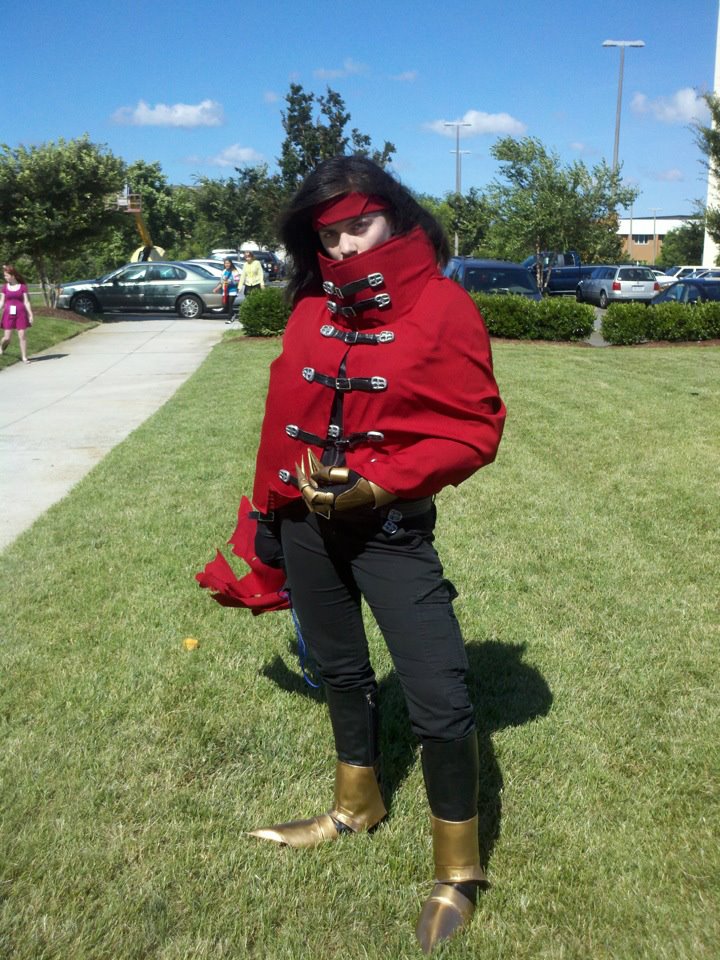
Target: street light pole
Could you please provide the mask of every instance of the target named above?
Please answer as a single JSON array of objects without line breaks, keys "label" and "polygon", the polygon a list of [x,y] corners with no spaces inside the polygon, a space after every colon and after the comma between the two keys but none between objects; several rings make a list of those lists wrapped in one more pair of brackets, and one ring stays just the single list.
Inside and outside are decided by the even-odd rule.
[{"label": "street light pole", "polygon": [[621,114],[625,48],[628,47],[645,47],[644,41],[640,40],[624,41],[626,40],[605,40],[602,45],[605,47],[620,47],[620,59],[618,89],[613,156],[612,172],[616,174],[618,166],[619,140]]},{"label": "street light pole", "polygon": [[[455,151],[456,157],[456,175],[455,192],[458,197],[461,196],[461,154],[468,151],[460,151],[460,128],[472,126],[470,122],[455,121],[457,122],[444,122],[444,127],[456,127],[456,147]],[[456,257],[458,255],[459,245],[457,230],[455,231],[454,238],[454,252]]]}]

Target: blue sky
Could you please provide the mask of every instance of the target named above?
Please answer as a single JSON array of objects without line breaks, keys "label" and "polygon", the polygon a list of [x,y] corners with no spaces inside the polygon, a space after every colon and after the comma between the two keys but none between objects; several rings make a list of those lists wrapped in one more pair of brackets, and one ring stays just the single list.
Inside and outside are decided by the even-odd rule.
[{"label": "blue sky", "polygon": [[319,94],[329,85],[343,96],[354,125],[381,144],[387,138],[397,146],[393,169],[410,188],[441,196],[455,185],[455,133],[444,122],[467,121],[461,141],[463,188],[484,187],[498,172],[488,150],[499,135],[535,136],[567,162],[579,158],[589,165],[612,158],[620,50],[603,48],[604,39],[643,39],[646,47],[626,51],[620,149],[624,178],[641,189],[634,216],[689,213],[706,192],[701,158],[689,126],[694,118],[708,119],[697,94],[712,87],[719,0],[555,0],[551,4],[528,0],[383,0],[240,3],[234,0],[211,4],[182,0],[171,3],[28,0],[7,23],[0,87],[0,142],[13,146],[88,135],[128,161],[158,161],[172,183],[192,183],[195,176],[230,177],[236,165],[265,161],[273,170],[283,136],[280,113],[291,81]]}]

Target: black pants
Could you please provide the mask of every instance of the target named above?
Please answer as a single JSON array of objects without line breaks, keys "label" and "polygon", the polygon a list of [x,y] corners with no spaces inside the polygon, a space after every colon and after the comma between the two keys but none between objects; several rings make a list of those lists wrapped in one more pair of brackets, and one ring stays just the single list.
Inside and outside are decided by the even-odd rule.
[{"label": "black pants", "polygon": [[435,508],[425,514],[401,521],[395,534],[382,531],[383,518],[374,513],[368,520],[328,520],[299,510],[282,519],[281,535],[292,600],[306,641],[317,662],[324,683],[335,691],[357,689],[372,690],[376,684],[361,613],[361,598],[365,599],[384,637],[405,696],[413,731],[421,740],[456,741],[474,730],[473,712],[465,679],[468,663],[461,633],[451,605],[458,592],[446,578],[433,543]]}]

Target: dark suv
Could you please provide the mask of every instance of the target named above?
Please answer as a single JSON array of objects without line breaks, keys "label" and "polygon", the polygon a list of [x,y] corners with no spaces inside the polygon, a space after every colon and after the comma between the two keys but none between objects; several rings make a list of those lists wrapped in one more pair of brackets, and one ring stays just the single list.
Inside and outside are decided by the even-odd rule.
[{"label": "dark suv", "polygon": [[456,281],[468,291],[495,294],[518,294],[538,301],[542,299],[535,278],[529,270],[520,264],[508,261],[465,257],[452,257],[444,271],[446,276]]},{"label": "dark suv", "polygon": [[266,280],[277,280],[282,278],[284,274],[283,266],[281,262],[274,253],[267,251],[252,251],[256,260],[260,262],[265,273]]}]

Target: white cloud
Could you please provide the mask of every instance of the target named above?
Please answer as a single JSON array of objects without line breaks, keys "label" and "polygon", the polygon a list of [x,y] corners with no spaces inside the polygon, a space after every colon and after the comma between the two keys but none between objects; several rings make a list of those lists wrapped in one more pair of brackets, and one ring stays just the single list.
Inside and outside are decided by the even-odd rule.
[{"label": "white cloud", "polygon": [[152,107],[142,99],[135,107],[121,107],[112,116],[114,122],[120,124],[144,126],[163,126],[187,128],[220,126],[225,122],[222,106],[216,101],[206,99],[195,105],[181,103],[172,105],[159,103]]},{"label": "white cloud", "polygon": [[651,101],[644,93],[635,93],[631,102],[631,108],[636,114],[643,115],[650,114],[658,121],[670,124],[685,124],[699,120],[705,122],[710,115],[706,103],[696,89],[688,87],[678,90],[669,97],[659,97]]},{"label": "white cloud", "polygon": [[265,91],[263,95],[263,101],[269,104],[273,104],[279,101],[280,97],[276,92],[272,91]]},{"label": "white cloud", "polygon": [[[468,110],[459,122],[468,123],[470,127],[460,127],[460,137],[468,137],[483,134],[496,134],[519,135],[524,133],[527,128],[525,124],[506,113],[490,114],[480,111]],[[427,129],[447,137],[456,138],[456,126],[445,126],[446,120],[436,120],[423,125]],[[457,121],[447,121],[453,124]]]},{"label": "white cloud", "polygon": [[411,83],[416,81],[418,77],[418,71],[414,70],[408,70],[399,74],[391,76],[390,79],[396,81],[402,82]]},{"label": "white cloud", "polygon": [[364,64],[359,63],[347,57],[343,62],[342,68],[331,68],[333,69],[320,68],[313,71],[314,76],[319,79],[336,79],[366,72],[367,68]]},{"label": "white cloud", "polygon": [[263,156],[252,148],[248,147],[243,147],[239,144],[232,144],[213,157],[207,158],[206,163],[213,166],[226,167],[257,164],[263,161]]},{"label": "white cloud", "polygon": [[574,141],[569,144],[569,148],[573,151],[586,155],[596,155],[598,152],[597,148],[590,146],[584,142]]},{"label": "white cloud", "polygon": [[671,168],[666,170],[653,172],[650,175],[652,179],[663,182],[682,182],[685,180],[685,176],[683,172],[677,168]]}]

